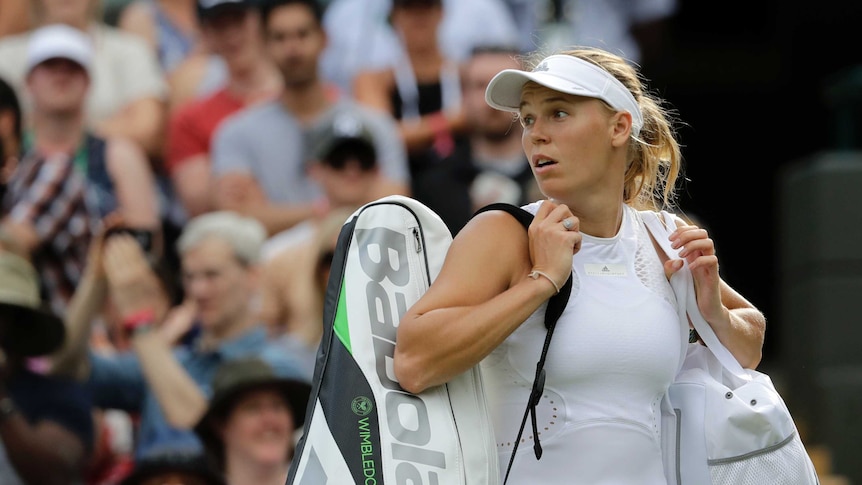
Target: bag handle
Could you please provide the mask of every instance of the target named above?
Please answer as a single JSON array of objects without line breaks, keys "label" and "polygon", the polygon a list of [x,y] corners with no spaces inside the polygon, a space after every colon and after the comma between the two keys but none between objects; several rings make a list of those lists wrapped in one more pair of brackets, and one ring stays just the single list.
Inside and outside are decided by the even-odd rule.
[{"label": "bag handle", "polygon": [[[671,284],[678,299],[682,297],[685,301],[677,303],[685,306],[686,312],[698,334],[706,346],[726,370],[738,378],[747,381],[751,380],[750,374],[740,365],[738,361],[720,341],[710,325],[703,317],[698,307],[693,279],[687,262],[684,258],[684,267],[671,276]],[[676,228],[676,224],[672,215],[662,210],[663,222],[659,220],[659,215],[653,211],[640,211],[641,217],[650,233],[668,257],[672,259],[679,259],[678,250],[672,249],[668,237]]]},{"label": "bag handle", "polygon": [[[530,417],[533,431],[534,450],[537,460],[542,457],[542,449],[539,438],[536,414],[536,408],[543,394],[546,375],[544,368],[546,357],[556,324],[567,304],[571,293],[573,283],[571,273],[560,291],[548,300],[544,321],[547,331],[538,363],[530,395],[508,464],[504,481],[506,485],[528,417]],[[508,213],[514,217],[527,229],[535,216],[522,208],[506,203],[494,203],[481,208],[473,216],[492,210],[501,210]]]}]

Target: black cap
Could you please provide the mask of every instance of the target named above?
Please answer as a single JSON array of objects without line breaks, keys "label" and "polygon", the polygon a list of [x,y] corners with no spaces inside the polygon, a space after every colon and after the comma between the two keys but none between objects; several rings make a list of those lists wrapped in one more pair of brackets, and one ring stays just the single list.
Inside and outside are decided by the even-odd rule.
[{"label": "black cap", "polygon": [[157,478],[167,474],[181,473],[198,478],[208,485],[227,485],[221,474],[212,467],[204,456],[200,454],[170,453],[162,454],[144,457],[138,461],[132,473],[123,480],[119,485],[139,485],[150,479]]},{"label": "black cap", "polygon": [[250,9],[255,8],[259,5],[256,0],[197,0],[197,13],[199,18],[202,19],[209,18],[222,11],[230,9]]},{"label": "black cap", "polygon": [[342,108],[329,113],[322,120],[316,124],[309,134],[308,139],[310,146],[310,155],[312,159],[332,166],[337,169],[342,168],[346,158],[354,157],[360,160],[361,167],[365,170],[373,168],[376,164],[376,157],[375,140],[372,128],[366,115],[358,110]]}]

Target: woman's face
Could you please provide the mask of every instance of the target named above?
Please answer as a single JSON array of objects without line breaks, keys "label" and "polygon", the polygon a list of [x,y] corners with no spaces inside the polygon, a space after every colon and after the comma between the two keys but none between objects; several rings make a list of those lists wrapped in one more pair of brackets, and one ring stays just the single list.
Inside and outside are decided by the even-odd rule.
[{"label": "woman's face", "polygon": [[438,41],[437,33],[438,27],[443,17],[442,5],[411,5],[407,6],[394,6],[391,13],[391,21],[393,26],[402,36],[408,50],[412,48],[426,48],[430,46],[436,46]]},{"label": "woman's face", "polygon": [[[554,199],[564,201],[574,193],[606,187],[621,190],[624,171],[624,156],[622,163],[614,163],[612,139],[615,132],[615,115],[605,104],[597,99],[566,94],[529,82],[522,90],[520,116],[523,128],[522,142],[524,150],[540,188],[545,195]],[[623,170],[614,170],[619,165]]]},{"label": "woman's face", "polygon": [[241,321],[249,310],[249,306],[258,289],[258,267],[242,265],[230,244],[220,238],[210,237],[184,251],[181,256],[181,261],[184,289],[189,299],[194,302],[198,310],[198,317],[204,329],[219,334],[231,332],[237,323]]},{"label": "woman's face", "polygon": [[250,461],[263,466],[283,464],[287,464],[293,445],[293,435],[295,427],[291,410],[281,393],[272,389],[250,390],[239,399],[228,416],[223,429],[223,440],[225,444],[226,456]]},{"label": "woman's face", "polygon": [[85,23],[89,20],[94,4],[97,0],[36,0],[41,2],[41,13],[44,23],[61,23],[74,24]]},{"label": "woman's face", "polygon": [[244,65],[255,60],[261,46],[262,37],[259,14],[249,9],[241,8],[229,8],[204,21],[202,25],[203,36],[207,44],[214,53],[222,57],[229,66]]}]

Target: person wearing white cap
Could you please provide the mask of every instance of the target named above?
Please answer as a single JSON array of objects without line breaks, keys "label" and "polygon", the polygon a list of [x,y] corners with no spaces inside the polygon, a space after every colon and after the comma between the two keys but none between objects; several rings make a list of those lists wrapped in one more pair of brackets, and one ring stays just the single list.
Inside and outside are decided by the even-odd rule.
[{"label": "person wearing white cap", "polygon": [[27,61],[31,37],[39,27],[61,24],[74,28],[87,36],[92,44],[92,54],[91,87],[85,106],[85,124],[101,136],[123,136],[135,142],[151,156],[160,155],[164,124],[164,100],[167,94],[167,85],[155,54],[139,36],[121,31],[104,23],[101,18],[101,0],[29,0],[34,30],[0,39],[0,75],[15,87],[23,101],[25,115],[28,121],[32,113],[32,105],[26,89]]},{"label": "person wearing white cap", "polygon": [[43,289],[55,312],[62,314],[80,280],[92,235],[98,232],[102,219],[113,213],[121,214],[127,227],[153,231],[159,227],[158,208],[155,185],[148,160],[138,146],[123,138],[113,137],[104,139],[93,135],[85,126],[84,105],[91,86],[94,57],[91,38],[79,30],[62,23],[37,28],[31,35],[26,60],[26,87],[32,101],[31,123],[24,135],[21,161],[11,175],[2,205],[5,216],[0,224],[26,253],[43,276]]},{"label": "person wearing white cap", "polygon": [[[660,404],[674,378],[689,335],[689,326],[680,322],[668,278],[687,262],[694,278],[699,309],[723,343],[745,368],[755,368],[760,361],[765,325],[763,314],[719,277],[715,246],[705,230],[679,220],[669,239],[681,259],[667,259],[649,235],[643,221],[647,211],[670,208],[682,158],[669,115],[643,85],[638,72],[625,59],[600,49],[576,49],[545,57],[530,70],[506,69],[493,78],[486,91],[486,101],[493,107],[518,114],[523,127],[522,144],[539,187],[547,199],[523,206],[535,216],[526,234],[517,220],[496,210],[476,215],[455,238],[439,275],[425,295],[400,320],[393,369],[402,387],[415,393],[443,383],[481,362],[490,399],[501,467],[510,484],[540,483],[550,485],[573,483],[667,485],[662,455]],[[547,330],[544,325],[545,304],[572,275],[571,295],[557,323],[545,364],[544,389],[520,444],[535,441],[538,460],[529,446],[519,447],[508,467]]]}]

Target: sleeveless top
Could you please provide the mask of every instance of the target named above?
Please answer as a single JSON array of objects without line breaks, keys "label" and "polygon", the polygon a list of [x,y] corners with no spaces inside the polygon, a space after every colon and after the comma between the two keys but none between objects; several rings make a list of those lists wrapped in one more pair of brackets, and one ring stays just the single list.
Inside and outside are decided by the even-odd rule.
[{"label": "sleeveless top", "polygon": [[[573,289],[568,303],[557,324],[547,357],[545,391],[537,408],[538,427],[544,455],[537,461],[531,445],[533,439],[530,424],[526,427],[509,479],[510,484],[666,485],[661,452],[661,402],[676,374],[685,330],[679,321],[673,294],[656,251],[637,210],[624,205],[622,227],[613,238],[598,238],[584,234],[581,248],[573,258]],[[528,397],[546,332],[543,321],[546,304],[542,306],[481,363],[494,419],[501,471],[504,476]],[[540,203],[524,206],[534,214]]]},{"label": "sleeveless top", "polygon": [[440,76],[437,82],[419,84],[416,78],[409,59],[405,58],[394,65],[395,88],[391,94],[391,98],[393,105],[393,114],[396,119],[409,121],[416,120],[421,116],[439,111],[448,111],[457,110],[461,103],[461,94],[460,79],[457,66],[450,62],[445,62],[441,68]]},{"label": "sleeveless top", "polygon": [[33,255],[33,262],[39,271],[43,298],[49,301],[54,312],[62,315],[77,286],[85,267],[92,236],[98,232],[105,217],[120,207],[113,181],[107,167],[107,141],[87,133],[74,153],[45,157],[33,151],[33,136],[29,132],[24,135],[24,154],[7,187],[2,206],[13,220],[30,222],[38,233],[41,243]]}]

